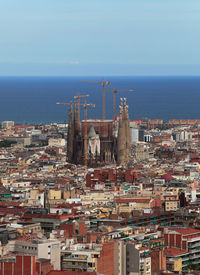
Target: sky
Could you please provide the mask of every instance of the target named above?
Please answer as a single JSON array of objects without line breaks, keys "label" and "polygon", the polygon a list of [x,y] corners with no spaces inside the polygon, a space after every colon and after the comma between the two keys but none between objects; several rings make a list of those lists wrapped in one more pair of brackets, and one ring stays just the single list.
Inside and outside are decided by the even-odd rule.
[{"label": "sky", "polygon": [[194,0],[75,0],[0,0],[0,75],[73,75],[200,75],[200,0]]}]

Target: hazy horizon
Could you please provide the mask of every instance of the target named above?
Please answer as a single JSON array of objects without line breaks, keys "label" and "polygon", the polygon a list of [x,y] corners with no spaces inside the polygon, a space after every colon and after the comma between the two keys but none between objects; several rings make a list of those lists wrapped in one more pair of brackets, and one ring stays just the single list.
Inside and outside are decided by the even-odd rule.
[{"label": "hazy horizon", "polygon": [[32,1],[22,0],[17,1],[9,0],[0,0],[1,7],[0,12],[0,75],[30,76],[34,75],[51,76],[68,75],[72,76],[85,75],[145,75],[200,75],[200,57],[199,53],[200,43],[199,31],[200,19],[200,0],[170,0],[166,1],[154,0],[123,0],[100,0],[71,1],[39,0]]},{"label": "hazy horizon", "polygon": [[75,65],[45,64],[3,64],[3,66],[0,65],[0,77],[7,76],[18,76],[23,77],[27,76],[56,77],[65,77],[93,76],[97,77],[114,76],[118,77],[123,76],[187,76],[200,76],[200,65],[140,65],[106,64],[79,64]]}]

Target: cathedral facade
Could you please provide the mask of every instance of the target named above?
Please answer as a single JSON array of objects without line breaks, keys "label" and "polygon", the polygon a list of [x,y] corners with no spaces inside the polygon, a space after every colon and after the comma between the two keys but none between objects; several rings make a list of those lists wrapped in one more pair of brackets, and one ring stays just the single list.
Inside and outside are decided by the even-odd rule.
[{"label": "cathedral facade", "polygon": [[[86,124],[87,130],[87,156],[88,166],[94,167],[96,166],[110,164],[115,163],[120,166],[126,166],[129,160],[130,152],[130,129],[128,111],[128,107],[126,103],[126,99],[121,99],[120,111],[120,115],[117,120],[113,121],[114,120],[89,119]],[[84,164],[84,141],[85,137],[84,133],[85,121],[80,121],[79,112],[77,107],[75,105],[74,112],[72,107],[72,105],[69,110],[68,134],[67,141],[67,160],[72,163],[79,164]]]}]

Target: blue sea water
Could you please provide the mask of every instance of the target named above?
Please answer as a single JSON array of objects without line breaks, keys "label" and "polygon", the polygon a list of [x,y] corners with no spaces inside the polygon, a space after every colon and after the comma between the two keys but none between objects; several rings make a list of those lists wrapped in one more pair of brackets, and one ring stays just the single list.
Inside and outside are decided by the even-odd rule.
[{"label": "blue sea water", "polygon": [[[73,100],[73,96],[79,94],[89,94],[88,102],[97,104],[95,109],[88,107],[88,118],[102,118],[102,88],[100,84],[84,82],[79,81],[84,79],[93,80],[100,80],[103,78],[85,77],[0,77],[0,121],[9,120],[13,120],[17,123],[30,124],[57,122],[63,123],[67,121],[67,114],[68,106],[60,105],[56,105],[56,102],[68,102]],[[117,112],[119,112],[120,97],[127,97],[127,101],[129,106],[129,114],[131,119],[138,119],[144,117],[153,119],[158,118],[166,120],[174,118],[195,119],[200,119],[200,77],[109,77],[105,79],[111,81],[111,89],[115,88],[120,89],[135,89],[135,92],[130,92],[118,93],[116,98],[117,104]],[[106,92],[106,118],[111,119],[113,115],[113,96],[112,92]],[[83,107],[80,113],[83,119]]]}]

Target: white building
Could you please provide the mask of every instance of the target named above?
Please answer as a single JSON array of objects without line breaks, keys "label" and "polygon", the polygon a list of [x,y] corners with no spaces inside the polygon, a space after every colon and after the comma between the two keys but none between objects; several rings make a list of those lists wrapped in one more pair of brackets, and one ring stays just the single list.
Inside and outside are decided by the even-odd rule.
[{"label": "white building", "polygon": [[1,124],[1,125],[3,129],[9,128],[13,126],[14,126],[14,121],[3,121]]},{"label": "white building", "polygon": [[51,147],[62,147],[66,146],[66,140],[65,139],[57,138],[59,139],[50,138],[48,142],[48,145]]}]

